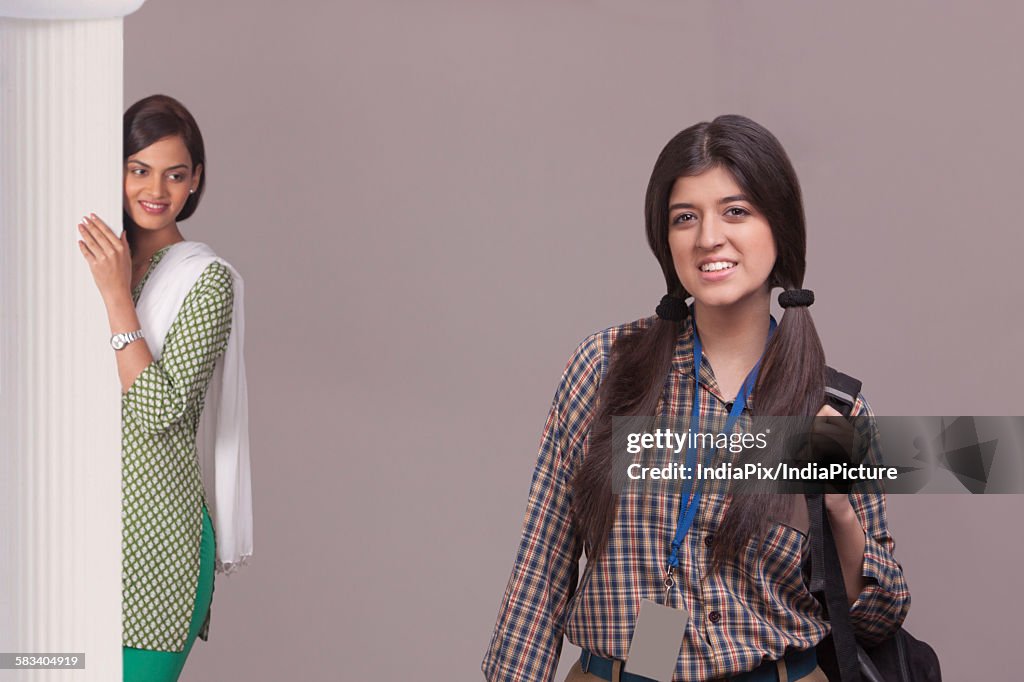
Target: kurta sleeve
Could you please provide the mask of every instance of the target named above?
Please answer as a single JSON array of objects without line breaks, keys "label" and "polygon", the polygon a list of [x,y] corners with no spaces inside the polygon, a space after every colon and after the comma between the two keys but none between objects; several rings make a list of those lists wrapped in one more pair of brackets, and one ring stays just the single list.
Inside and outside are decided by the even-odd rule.
[{"label": "kurta sleeve", "polygon": [[582,456],[582,448],[590,423],[599,380],[599,344],[594,336],[581,343],[566,366],[548,415],[532,480],[518,553],[504,595],[491,641],[481,667],[487,680],[507,682],[544,682],[553,679],[560,655],[568,603],[576,588],[583,543],[573,527],[570,510],[571,498],[570,481],[575,467]]},{"label": "kurta sleeve", "polygon": [[[850,610],[851,623],[858,638],[868,645],[877,643],[894,633],[904,622],[910,606],[910,595],[901,565],[894,558],[895,542],[888,529],[884,492],[850,494],[851,501],[865,534],[865,549],[862,572],[867,583]],[[861,394],[852,412],[856,419],[856,427],[868,445],[866,464],[879,465],[883,463],[877,430],[870,406]]]},{"label": "kurta sleeve", "polygon": [[232,277],[227,267],[218,262],[212,262],[203,272],[187,296],[167,335],[161,358],[150,363],[134,381],[122,398],[123,406],[141,428],[150,433],[163,432],[197,410],[212,375],[216,360],[224,353],[230,329],[234,295]]}]

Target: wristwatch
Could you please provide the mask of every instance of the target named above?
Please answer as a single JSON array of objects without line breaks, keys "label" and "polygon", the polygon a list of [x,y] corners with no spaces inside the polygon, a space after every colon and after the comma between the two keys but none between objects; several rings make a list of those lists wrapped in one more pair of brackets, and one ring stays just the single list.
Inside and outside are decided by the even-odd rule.
[{"label": "wristwatch", "polygon": [[111,338],[110,342],[112,347],[116,352],[126,347],[130,343],[139,339],[143,338],[143,331],[141,329],[131,332],[114,334]]}]

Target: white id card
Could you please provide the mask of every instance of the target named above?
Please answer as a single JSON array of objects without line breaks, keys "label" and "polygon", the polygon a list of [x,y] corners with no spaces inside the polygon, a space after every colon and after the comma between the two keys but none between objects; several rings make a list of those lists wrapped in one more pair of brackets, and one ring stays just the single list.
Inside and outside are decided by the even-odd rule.
[{"label": "white id card", "polygon": [[677,663],[689,614],[684,608],[671,608],[643,598],[624,669],[630,673],[664,682],[671,682]]}]

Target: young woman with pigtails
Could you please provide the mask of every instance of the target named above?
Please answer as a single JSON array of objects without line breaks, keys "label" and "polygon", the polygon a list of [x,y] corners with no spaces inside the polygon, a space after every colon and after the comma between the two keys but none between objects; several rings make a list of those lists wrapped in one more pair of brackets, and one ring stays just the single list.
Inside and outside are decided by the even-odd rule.
[{"label": "young woman with pigtails", "polygon": [[[826,359],[809,310],[815,297],[804,286],[806,235],[800,187],[792,165],[779,141],[764,127],[743,116],[726,115],[684,129],[668,143],[656,161],[646,195],[646,235],[666,280],[667,292],[653,315],[585,338],[569,360],[551,405],[530,490],[520,546],[482,669],[490,682],[545,682],[554,678],[564,636],[583,651],[567,680],[642,682],[655,679],[695,682],[726,680],[826,680],[814,649],[830,632],[829,619],[805,582],[802,566],[808,543],[803,495],[731,494],[717,486],[664,487],[662,493],[621,491],[613,488],[613,417],[653,415],[677,419],[704,432],[727,433],[742,429],[755,416],[843,417],[826,403]],[[825,494],[825,505],[842,569],[852,627],[861,642],[881,641],[901,627],[911,600],[888,528],[883,494]],[[719,461],[724,453],[691,446],[685,454],[689,463]],[[852,417],[872,416],[863,394],[853,397]],[[769,311],[774,290],[785,312],[777,322]],[[654,678],[648,671],[667,659],[670,669]],[[580,580],[578,562],[585,551],[586,565]]]}]

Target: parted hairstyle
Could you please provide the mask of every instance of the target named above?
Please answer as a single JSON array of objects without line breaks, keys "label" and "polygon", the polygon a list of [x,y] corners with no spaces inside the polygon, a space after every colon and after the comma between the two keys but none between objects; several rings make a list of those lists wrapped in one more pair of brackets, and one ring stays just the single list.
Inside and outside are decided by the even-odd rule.
[{"label": "parted hairstyle", "polygon": [[[141,99],[127,109],[123,117],[123,160],[127,160],[130,156],[164,138],[177,136],[181,137],[191,157],[193,171],[199,164],[204,167],[195,193],[190,194],[176,220],[181,221],[191,216],[198,206],[206,183],[207,171],[203,139],[194,117],[178,100],[166,95],[158,94]],[[132,225],[130,218],[126,213],[126,225]]]},{"label": "parted hairstyle", "polygon": [[[668,142],[655,163],[646,194],[645,222],[648,242],[664,273],[668,294],[682,298],[689,297],[677,274],[668,243],[668,203],[675,181],[718,167],[726,169],[770,226],[778,256],[768,281],[772,288],[801,289],[805,271],[806,234],[801,192],[794,168],[780,143],[766,128],[740,115],[724,115],[685,129]],[[689,320],[679,322],[657,319],[649,326],[616,339],[605,378],[598,389],[598,404],[590,436],[589,453],[572,478],[573,517],[587,549],[588,561],[596,560],[602,553],[615,518],[617,498],[611,487],[612,451],[612,416],[654,416],[671,367],[677,338]],[[825,355],[807,306],[786,309],[764,353],[752,403],[754,415],[814,416],[825,401]],[[792,495],[746,494],[732,496],[722,524],[713,535],[711,571],[739,553],[751,538],[762,536],[774,520],[788,518],[794,504]]]}]

